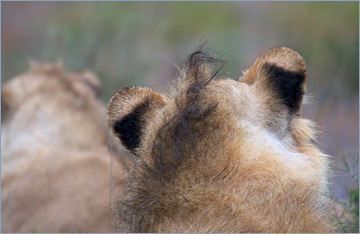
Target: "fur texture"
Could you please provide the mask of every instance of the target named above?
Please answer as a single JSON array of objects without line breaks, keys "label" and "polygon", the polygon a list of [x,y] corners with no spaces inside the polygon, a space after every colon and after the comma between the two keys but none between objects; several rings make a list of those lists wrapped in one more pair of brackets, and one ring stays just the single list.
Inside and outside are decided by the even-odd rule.
[{"label": "fur texture", "polygon": [[125,167],[126,175],[121,184],[125,187],[118,197],[114,211],[119,231],[135,232],[335,232],[328,210],[329,201],[326,195],[328,186],[328,156],[322,153],[314,143],[316,139],[312,122],[301,117],[301,105],[305,91],[306,67],[303,58],[295,51],[282,47],[276,47],[259,56],[239,80],[225,79],[213,79],[225,61],[217,60],[201,50],[194,52],[189,58],[176,83],[167,95],[161,94],[147,88],[135,87],[126,88],[115,94],[108,104],[108,123],[123,144],[134,155],[132,164]]},{"label": "fur texture", "polygon": [[29,71],[14,78],[2,86],[1,171],[1,222],[2,232],[110,232],[109,192],[110,158],[107,147],[107,140],[109,133],[106,123],[106,117],[104,107],[97,98],[100,90],[100,84],[96,76],[91,71],[67,72],[63,68],[61,63],[55,64],[32,64]]}]

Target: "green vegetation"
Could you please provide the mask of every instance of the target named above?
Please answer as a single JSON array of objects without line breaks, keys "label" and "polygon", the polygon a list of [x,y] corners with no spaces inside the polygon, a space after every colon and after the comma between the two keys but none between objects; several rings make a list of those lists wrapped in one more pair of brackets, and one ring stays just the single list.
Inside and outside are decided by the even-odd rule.
[{"label": "green vegetation", "polygon": [[348,200],[344,201],[341,201],[334,196],[332,196],[332,199],[343,208],[343,211],[335,217],[335,218],[339,224],[339,231],[346,233],[359,233],[359,178],[354,170],[359,162],[359,157],[351,157],[351,165],[348,161],[345,156],[348,154],[341,155],[341,157],[345,168],[339,169],[334,169],[349,174],[356,184],[355,186],[347,186],[346,190],[348,195]]}]

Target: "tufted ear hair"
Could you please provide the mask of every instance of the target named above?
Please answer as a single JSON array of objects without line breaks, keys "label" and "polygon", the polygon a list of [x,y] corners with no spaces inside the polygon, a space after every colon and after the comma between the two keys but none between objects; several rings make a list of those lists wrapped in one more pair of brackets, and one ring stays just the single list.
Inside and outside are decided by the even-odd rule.
[{"label": "tufted ear hair", "polygon": [[107,106],[108,122],[109,126],[113,131],[116,136],[120,139],[122,144],[131,152],[135,154],[137,149],[140,145],[143,130],[147,122],[152,119],[153,115],[166,104],[166,96],[156,92],[149,88],[147,88],[132,86],[120,90],[112,97]]},{"label": "tufted ear hair", "polygon": [[246,70],[240,80],[251,85],[257,86],[262,92],[269,93],[273,96],[288,108],[290,114],[299,114],[303,97],[306,87],[306,67],[304,59],[295,51],[284,47],[276,47],[264,53],[257,58],[247,71]]}]

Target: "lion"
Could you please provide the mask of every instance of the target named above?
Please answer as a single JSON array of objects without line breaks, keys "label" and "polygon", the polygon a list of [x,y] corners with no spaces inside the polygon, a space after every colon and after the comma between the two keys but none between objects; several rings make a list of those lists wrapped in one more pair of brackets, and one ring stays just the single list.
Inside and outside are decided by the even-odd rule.
[{"label": "lion", "polygon": [[1,219],[2,232],[111,232],[109,205],[110,152],[107,146],[108,142],[109,131],[106,120],[105,106],[99,101],[100,89],[100,83],[95,74],[87,70],[75,72],[68,72],[64,70],[63,65],[59,62],[55,64],[47,63],[32,63],[29,71],[10,80],[2,86],[1,91],[2,126],[1,131],[1,189]]},{"label": "lion", "polygon": [[[332,232],[337,231],[330,217],[328,192],[329,176],[329,156],[321,152],[317,146],[315,124],[309,120],[301,117],[301,112],[306,86],[306,67],[304,59],[295,51],[284,47],[277,47],[262,53],[237,81],[229,78],[213,79],[225,62],[214,58],[202,48],[191,54],[184,68],[180,70],[180,75],[168,94],[159,93],[149,88],[134,86],[121,89],[112,98],[107,105],[109,126],[120,141],[132,155],[132,164],[126,167],[124,178],[120,184],[124,187],[117,196],[115,209],[118,230],[124,232],[299,232]],[[214,64],[220,67],[214,71]]]}]

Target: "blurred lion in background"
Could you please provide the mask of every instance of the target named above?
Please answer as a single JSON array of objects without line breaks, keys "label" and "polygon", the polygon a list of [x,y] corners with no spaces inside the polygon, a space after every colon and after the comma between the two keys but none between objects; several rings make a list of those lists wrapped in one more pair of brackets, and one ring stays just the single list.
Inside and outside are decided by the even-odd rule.
[{"label": "blurred lion in background", "polygon": [[109,194],[110,158],[107,146],[109,131],[107,125],[104,105],[97,99],[100,93],[100,84],[98,78],[91,71],[71,72],[64,71],[63,65],[59,62],[55,64],[31,64],[29,71],[14,78],[2,86],[1,103],[2,114],[1,143],[1,187],[1,222],[2,232],[110,232]]}]

